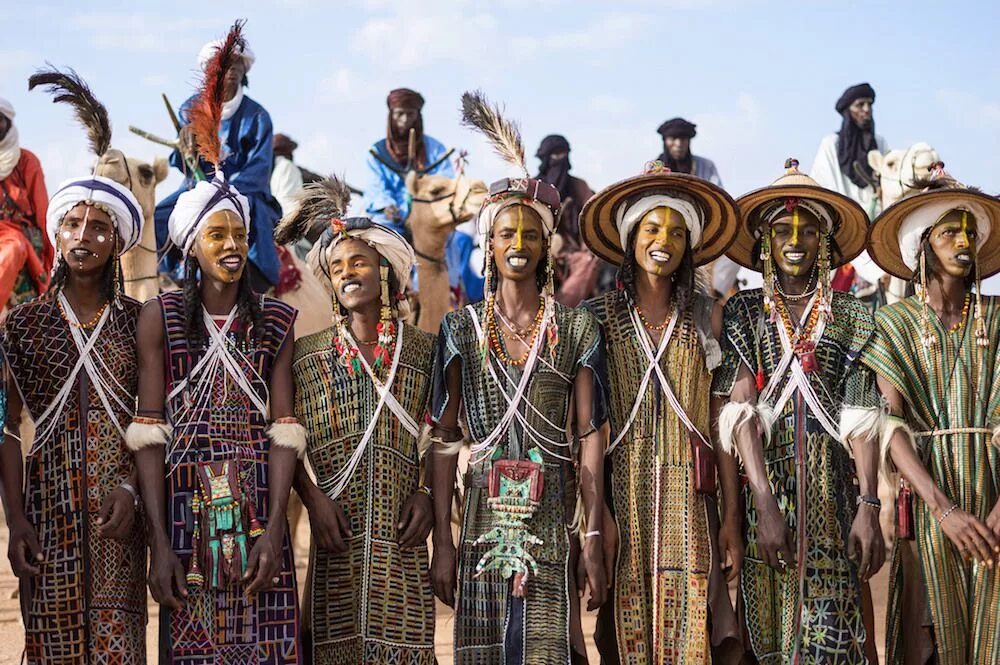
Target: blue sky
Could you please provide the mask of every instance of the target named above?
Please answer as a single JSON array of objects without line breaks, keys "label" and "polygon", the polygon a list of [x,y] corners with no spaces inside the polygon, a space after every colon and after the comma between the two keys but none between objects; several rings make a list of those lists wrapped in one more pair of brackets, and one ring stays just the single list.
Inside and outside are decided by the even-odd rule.
[{"label": "blue sky", "polygon": [[[489,181],[505,171],[479,138],[458,125],[460,93],[480,87],[520,121],[530,155],[543,135],[560,132],[571,140],[574,171],[596,188],[637,172],[661,150],[655,128],[664,119],[680,114],[699,124],[693,150],[716,161],[727,189],[736,196],[775,179],[786,156],[797,156],[808,169],[821,137],[840,126],[832,105],[846,86],[868,80],[876,88],[875,125],[893,148],[924,140],[936,147],[954,176],[991,192],[1000,191],[1000,68],[995,32],[1000,12],[993,2],[765,2],[726,0],[623,0],[612,3],[554,0],[473,2],[360,0],[333,3],[292,0],[265,3],[43,2],[5,2],[5,37],[0,47],[0,93],[15,104],[22,144],[40,154],[50,187],[90,165],[83,136],[66,108],[51,105],[48,94],[26,92],[27,75],[46,62],[75,67],[107,105],[115,128],[114,146],[145,159],[167,152],[128,133],[129,123],[166,135],[170,127],[158,95],[165,91],[177,105],[194,89],[196,52],[205,41],[222,35],[235,17],[247,18],[246,35],[257,57],[247,93],[270,110],[275,127],[299,141],[298,161],[316,171],[345,174],[350,182],[363,187],[366,149],[385,132],[385,93],[403,85],[425,94],[425,129],[449,145],[470,150],[470,173]],[[175,174],[158,194],[165,195],[178,182]]]}]

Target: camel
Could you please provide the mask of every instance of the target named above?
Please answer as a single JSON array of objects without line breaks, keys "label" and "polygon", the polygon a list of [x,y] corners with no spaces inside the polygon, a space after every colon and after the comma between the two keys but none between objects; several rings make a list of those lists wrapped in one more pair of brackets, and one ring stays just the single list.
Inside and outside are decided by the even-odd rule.
[{"label": "camel", "polygon": [[427,175],[411,169],[406,175],[405,182],[411,198],[411,209],[406,223],[412,235],[412,242],[417,258],[417,278],[419,290],[416,296],[419,308],[416,326],[428,332],[437,333],[444,315],[452,309],[450,285],[445,257],[445,248],[448,238],[458,225],[473,219],[480,209],[488,191],[484,182],[468,178],[461,166],[455,179],[440,175]]},{"label": "camel", "polygon": [[[903,150],[892,150],[884,155],[875,150],[868,153],[868,161],[878,179],[877,185],[882,211],[913,191],[913,181],[929,177],[933,166],[941,160],[938,154],[928,143],[918,142]],[[905,298],[907,285],[905,281],[892,277],[886,292],[887,303],[891,304]]]},{"label": "camel", "polygon": [[129,188],[140,204],[145,222],[140,243],[133,249],[122,256],[121,262],[126,294],[143,303],[159,294],[159,284],[154,221],[155,187],[167,177],[168,165],[164,158],[156,158],[151,164],[126,156],[118,149],[109,149],[98,161],[95,174],[109,178]]}]

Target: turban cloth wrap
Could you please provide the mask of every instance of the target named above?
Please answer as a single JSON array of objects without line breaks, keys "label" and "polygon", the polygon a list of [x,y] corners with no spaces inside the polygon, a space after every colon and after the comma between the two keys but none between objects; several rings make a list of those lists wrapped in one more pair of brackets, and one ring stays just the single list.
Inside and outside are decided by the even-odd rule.
[{"label": "turban cloth wrap", "polygon": [[677,117],[666,121],[660,125],[657,131],[663,138],[685,138],[690,139],[696,137],[696,125],[682,118]]},{"label": "turban cloth wrap", "polygon": [[423,108],[425,101],[423,97],[417,92],[407,88],[399,88],[391,91],[387,97],[387,105],[389,109],[396,108],[404,108],[419,111]]},{"label": "turban cloth wrap", "polygon": [[[216,52],[223,45],[223,40],[219,39],[206,43],[200,50],[198,54],[198,61],[199,69],[203,70],[209,61]],[[244,45],[239,51],[239,55],[244,63],[245,73],[249,73],[255,61],[255,55],[248,45]]]},{"label": "turban cloth wrap", "polygon": [[985,208],[965,197],[957,196],[953,199],[947,199],[931,202],[913,211],[900,226],[898,234],[902,260],[910,270],[916,271],[919,264],[919,253],[924,232],[933,227],[949,212],[953,210],[966,211],[977,219],[977,229],[976,247],[981,247],[991,235],[990,218]]},{"label": "turban cloth wrap", "polygon": [[228,210],[237,215],[249,233],[250,227],[249,202],[236,188],[228,184],[217,170],[216,178],[211,181],[201,181],[192,189],[181,194],[168,221],[168,226],[170,238],[174,245],[182,251],[184,258],[188,256],[194,244],[198,231],[211,215],[217,212]]},{"label": "turban cloth wrap", "polygon": [[617,224],[622,248],[627,248],[629,237],[632,231],[639,222],[649,211],[662,207],[670,208],[680,214],[690,234],[690,242],[692,250],[698,247],[701,241],[704,223],[702,214],[699,207],[690,198],[679,192],[671,192],[646,195],[632,202],[622,205],[617,212]]},{"label": "turban cloth wrap", "polygon": [[874,103],[875,97],[875,90],[867,83],[862,83],[847,88],[836,103],[835,109],[838,113],[842,113],[849,108],[854,101],[864,98],[870,98]]},{"label": "turban cloth wrap", "polygon": [[88,176],[82,178],[72,179],[64,182],[50,199],[47,213],[46,228],[52,242],[55,246],[59,227],[66,214],[80,203],[93,205],[108,213],[122,241],[120,253],[125,253],[137,245],[142,236],[144,217],[139,203],[131,191],[119,183],[104,176]]},{"label": "turban cloth wrap", "polygon": [[0,97],[0,114],[2,114],[12,121],[15,116],[15,111],[13,106],[10,101],[5,98]]}]

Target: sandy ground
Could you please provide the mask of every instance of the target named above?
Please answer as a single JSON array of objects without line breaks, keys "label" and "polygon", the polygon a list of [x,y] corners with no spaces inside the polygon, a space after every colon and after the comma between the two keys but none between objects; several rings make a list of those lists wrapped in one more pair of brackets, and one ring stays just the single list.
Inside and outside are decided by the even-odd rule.
[{"label": "sandy ground", "polygon": [[[0,664],[18,664],[23,647],[23,633],[18,602],[15,596],[17,587],[16,579],[12,573],[5,555],[0,566]],[[440,665],[453,665],[451,650],[453,623],[451,609],[438,603],[437,611],[436,649]],[[888,565],[873,580],[872,588],[876,609],[877,644],[882,655],[884,643],[885,605]],[[295,549],[300,586],[304,584],[309,544],[308,519],[304,517],[296,536]],[[147,643],[150,665],[157,664],[157,645],[158,606],[149,598],[149,623],[147,631]],[[584,632],[586,636],[591,665],[598,665],[599,659],[591,638],[596,615],[588,613],[584,618]],[[7,554],[8,532],[5,523],[0,529],[0,553]]]}]

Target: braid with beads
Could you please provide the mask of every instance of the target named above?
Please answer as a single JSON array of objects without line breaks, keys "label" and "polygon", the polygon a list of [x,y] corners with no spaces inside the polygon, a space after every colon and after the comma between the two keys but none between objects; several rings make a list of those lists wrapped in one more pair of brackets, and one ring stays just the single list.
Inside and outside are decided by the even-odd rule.
[{"label": "braid with beads", "polygon": [[[205,334],[201,310],[202,306],[199,281],[199,266],[197,258],[192,254],[185,259],[183,284],[184,312],[187,329],[187,340],[190,349],[200,348],[205,342]],[[244,325],[245,329],[251,330],[255,342],[260,343],[264,333],[263,314],[260,297],[251,290],[247,269],[243,271],[239,283],[239,290],[237,300],[237,311],[239,319]]]}]

